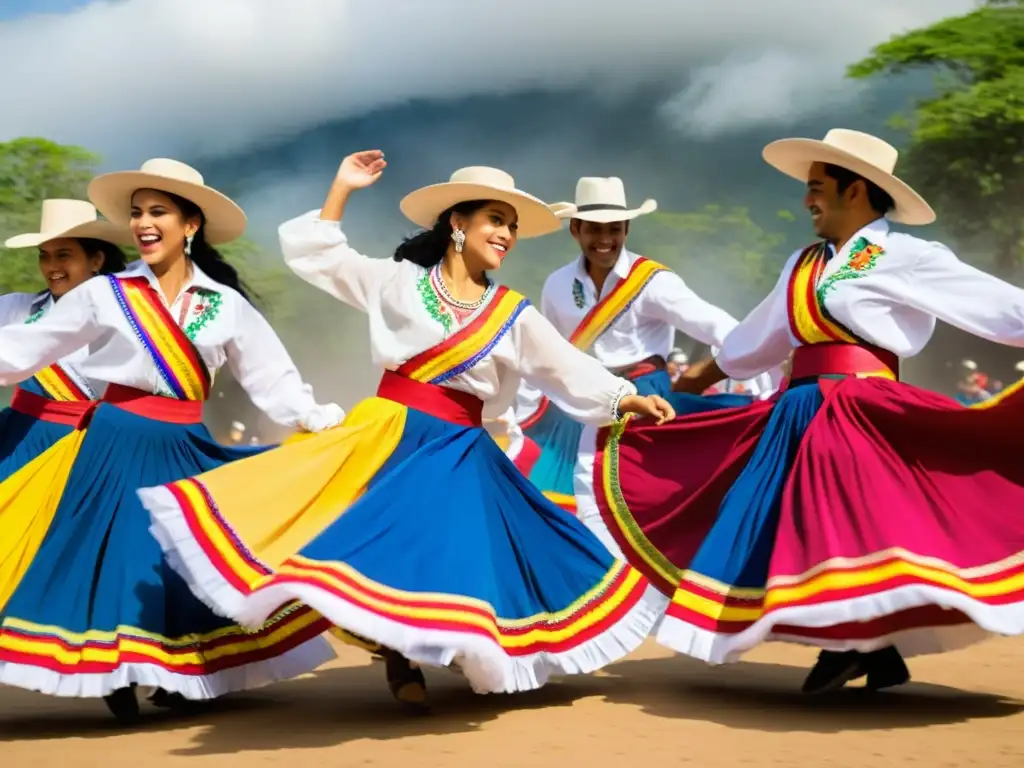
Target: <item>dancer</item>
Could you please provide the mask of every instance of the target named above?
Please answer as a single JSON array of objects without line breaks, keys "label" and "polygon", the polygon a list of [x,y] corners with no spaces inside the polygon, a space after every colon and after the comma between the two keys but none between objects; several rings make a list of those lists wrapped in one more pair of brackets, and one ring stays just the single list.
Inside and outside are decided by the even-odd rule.
[{"label": "dancer", "polygon": [[926,225],[936,218],[926,201],[893,174],[898,152],[882,140],[860,132],[835,129],[822,140],[784,139],[765,147],[767,163],[806,184],[805,202],[820,241],[792,254],[773,292],[730,334],[714,360],[687,369],[681,380],[696,393],[726,376],[746,378],[792,357],[789,383],[778,399],[741,408],[683,417],[658,428],[630,422],[610,430],[594,471],[602,513],[628,557],[673,599],[658,637],[667,646],[714,663],[733,661],[763,640],[790,640],[826,649],[804,684],[805,692],[829,691],[866,674],[870,689],[905,683],[909,676],[901,658],[959,647],[992,633],[1011,635],[1024,633],[1024,601],[1017,585],[1024,529],[1013,511],[1024,505],[1024,472],[1016,452],[1024,395],[1019,384],[973,409],[899,381],[899,359],[920,353],[934,331],[937,318],[990,341],[1024,347],[1024,291],[959,261],[944,245],[891,231],[887,219],[907,225]]},{"label": "dancer", "polygon": [[[83,434],[80,420],[97,396],[97,385],[83,377],[75,367],[87,350],[81,349],[36,374],[15,390],[10,407],[0,411],[0,518],[0,614],[31,561],[50,525]],[[118,245],[132,242],[128,229],[97,219],[96,210],[89,201],[50,199],[42,201],[39,231],[12,236],[4,244],[8,249],[37,248],[39,268],[48,288],[38,293],[14,293],[0,296],[0,325],[34,322],[46,314],[64,294],[95,275],[123,271],[126,260]]]},{"label": "dancer", "polygon": [[62,696],[104,697],[113,714],[127,723],[139,717],[135,685],[157,686],[157,704],[183,707],[186,699],[206,699],[307,672],[334,655],[321,633],[328,625],[306,607],[287,606],[250,632],[216,616],[192,596],[184,582],[165,564],[135,489],[196,474],[261,450],[217,445],[201,422],[202,403],[209,395],[214,372],[226,363],[256,405],[279,423],[314,431],[339,423],[344,414],[337,405],[318,406],[270,326],[247,300],[237,275],[212,246],[238,238],[245,230],[245,214],[232,200],[206,185],[198,172],[184,164],[164,159],[147,161],[140,171],[102,175],[89,184],[89,198],[111,222],[129,225],[142,259],[120,274],[86,282],[69,292],[38,322],[0,328],[0,384],[20,382],[86,344],[90,355],[78,365],[82,376],[109,383],[102,402],[91,409],[89,423],[49,533],[6,605],[0,625],[0,682]]},{"label": "dancer", "polygon": [[[672,386],[666,359],[672,347],[677,329],[703,343],[717,347],[738,323],[730,314],[698,297],[678,275],[662,265],[627,250],[630,222],[657,209],[657,202],[650,198],[634,209],[628,206],[623,183],[619,178],[582,177],[577,184],[574,205],[564,204],[557,216],[569,222],[569,230],[581,249],[580,257],[552,273],[544,284],[540,309],[562,335],[579,349],[590,353],[611,371],[633,381],[640,392],[669,396]],[[596,426],[588,429],[551,404],[536,388],[522,387],[515,408],[520,430],[539,447],[539,456],[523,451],[517,464],[549,498],[584,521],[614,553],[618,551],[613,539],[606,531],[593,498],[592,477]],[[719,404],[741,405],[750,402],[750,397],[717,398]],[[703,408],[701,401],[690,400],[686,405],[691,409]]]},{"label": "dancer", "polygon": [[384,647],[388,684],[396,699],[414,706],[425,704],[427,688],[419,664],[460,667],[477,692],[514,692],[540,687],[551,674],[588,673],[623,656],[642,643],[666,602],[632,568],[613,559],[582,525],[553,506],[519,473],[480,424],[505,412],[522,376],[553,394],[567,411],[583,421],[608,424],[621,413],[648,415],[661,421],[674,415],[663,398],[636,396],[634,386],[570,346],[522,296],[489,280],[519,239],[556,231],[559,222],[543,202],[517,189],[511,176],[489,167],[456,170],[449,181],[413,191],[400,203],[403,214],[426,230],[401,244],[391,260],[367,258],[353,250],[338,225],[352,191],[374,184],[386,166],[381,151],[352,154],[341,163],[323,208],[281,225],[280,236],[287,263],[300,277],[368,315],[373,362],[385,369],[377,395],[356,405],[342,427],[219,470],[140,493],[154,520],[154,531],[194,590],[222,613],[248,625],[257,625],[281,604],[299,598],[343,629]]}]

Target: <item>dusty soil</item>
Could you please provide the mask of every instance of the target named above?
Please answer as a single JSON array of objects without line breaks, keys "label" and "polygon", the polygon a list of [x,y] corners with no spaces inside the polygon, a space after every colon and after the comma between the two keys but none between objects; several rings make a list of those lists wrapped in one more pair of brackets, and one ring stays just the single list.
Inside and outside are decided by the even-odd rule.
[{"label": "dusty soil", "polygon": [[409,718],[396,709],[384,685],[382,666],[355,649],[340,647],[340,659],[306,678],[221,700],[197,715],[177,716],[149,709],[142,725],[127,732],[112,722],[100,700],[59,700],[8,688],[0,689],[0,756],[3,766],[137,768],[276,765],[329,766],[501,767],[694,766],[835,768],[888,766],[1018,768],[1024,764],[1024,639],[999,639],[958,653],[911,661],[914,682],[895,693],[874,695],[853,688],[824,698],[807,699],[797,691],[814,654],[811,650],[778,645],[766,646],[738,665],[713,668],[668,653],[651,641],[636,655],[594,676],[568,678],[534,693],[517,696],[474,696],[460,677],[443,670],[428,675],[434,714]]}]

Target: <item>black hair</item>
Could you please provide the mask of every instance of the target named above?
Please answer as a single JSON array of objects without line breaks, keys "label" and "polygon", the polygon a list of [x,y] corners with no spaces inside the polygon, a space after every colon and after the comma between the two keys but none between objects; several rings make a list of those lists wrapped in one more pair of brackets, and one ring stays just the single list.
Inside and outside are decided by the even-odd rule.
[{"label": "black hair", "polygon": [[235,290],[251,303],[256,295],[241,279],[237,270],[205,239],[205,217],[199,206],[187,199],[165,191],[157,190],[171,199],[180,210],[184,218],[199,217],[200,225],[192,240],[190,258],[199,268],[214,280]]},{"label": "black hair", "polygon": [[825,164],[824,168],[826,175],[835,180],[838,194],[842,194],[854,183],[858,181],[864,182],[867,192],[869,205],[878,215],[883,216],[896,208],[892,196],[870,181],[850,170],[834,164]]},{"label": "black hair", "polygon": [[99,274],[104,275],[115,274],[122,271],[126,268],[126,256],[119,246],[107,241],[93,238],[76,238],[88,258],[98,254],[104,257]]},{"label": "black hair", "polygon": [[471,216],[491,201],[485,200],[474,200],[457,203],[441,213],[433,227],[406,239],[394,251],[394,261],[406,260],[426,268],[433,267],[443,259],[449,245],[453,231],[450,220],[452,214]]}]

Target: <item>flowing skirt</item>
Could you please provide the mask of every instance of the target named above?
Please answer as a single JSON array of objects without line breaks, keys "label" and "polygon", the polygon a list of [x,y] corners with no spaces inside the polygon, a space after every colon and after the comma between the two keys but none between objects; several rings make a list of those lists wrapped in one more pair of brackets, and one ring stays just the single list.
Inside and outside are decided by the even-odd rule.
[{"label": "flowing skirt", "polygon": [[1024,521],[1013,511],[1024,507],[1024,467],[1018,457],[1024,420],[1024,391],[1018,384],[984,408],[964,408],[949,398],[883,378],[821,378],[797,382],[773,400],[682,417],[660,427],[628,422],[605,432],[594,470],[597,499],[606,524],[626,557],[672,599],[657,639],[673,649],[713,663],[729,662],[764,640],[793,641],[832,650],[873,650],[894,644],[905,657],[964,646],[991,633],[1010,635],[1024,633]]},{"label": "flowing skirt", "polygon": [[84,434],[76,425],[75,411],[83,414],[90,403],[58,403],[23,390],[16,393],[12,406],[0,411],[0,614],[34,558],[52,523],[57,507]]},{"label": "flowing skirt", "polygon": [[646,638],[668,602],[634,569],[614,559],[576,519],[551,503],[519,472],[482,428],[458,425],[377,396],[354,407],[342,426],[188,480],[139,492],[154,521],[153,532],[193,591],[220,613],[249,626],[258,625],[283,604],[297,599],[327,617],[339,628],[395,650],[419,664],[460,667],[476,692],[515,692],[539,687],[553,674],[589,673],[628,654]]},{"label": "flowing skirt", "polygon": [[308,608],[290,605],[249,631],[219,617],[193,597],[186,584],[164,561],[160,548],[149,533],[149,518],[136,496],[137,488],[189,476],[254,453],[254,449],[226,448],[215,443],[203,425],[158,421],[106,403],[97,406],[73,465],[48,533],[0,615],[0,682],[60,696],[100,697],[132,684],[158,687],[198,700],[303,674],[334,656],[328,643],[320,635],[329,625]]}]

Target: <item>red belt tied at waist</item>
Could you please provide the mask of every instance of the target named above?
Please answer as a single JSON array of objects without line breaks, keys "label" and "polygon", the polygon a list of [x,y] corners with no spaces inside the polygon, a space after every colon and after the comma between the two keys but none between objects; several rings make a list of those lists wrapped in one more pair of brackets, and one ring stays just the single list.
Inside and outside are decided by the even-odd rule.
[{"label": "red belt tied at waist", "polygon": [[182,401],[145,392],[118,384],[109,384],[101,401],[64,402],[54,401],[19,388],[15,390],[10,407],[19,412],[48,422],[61,424],[79,429],[85,427],[99,403],[106,403],[143,417],[162,422],[187,425],[201,423],[203,403],[199,401]]},{"label": "red belt tied at waist", "polygon": [[447,422],[462,426],[482,426],[483,401],[472,394],[429,383],[419,382],[392,371],[385,371],[378,387],[377,396],[428,414]]},{"label": "red belt tied at waist", "polygon": [[899,381],[899,357],[891,352],[874,346],[843,343],[812,344],[798,347],[794,350],[790,380],[833,375],[844,375],[863,376],[872,375],[885,376]]}]

